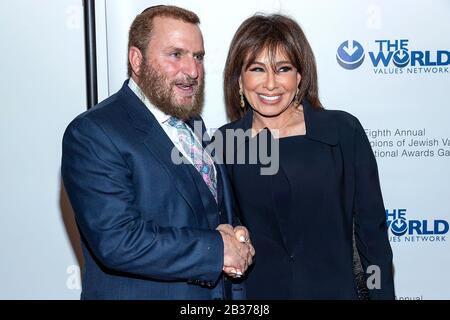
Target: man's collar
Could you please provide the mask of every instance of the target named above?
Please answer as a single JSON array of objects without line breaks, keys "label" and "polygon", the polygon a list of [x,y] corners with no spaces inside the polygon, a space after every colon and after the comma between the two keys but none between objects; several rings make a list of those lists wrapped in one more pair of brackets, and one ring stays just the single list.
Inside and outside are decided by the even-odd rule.
[{"label": "man's collar", "polygon": [[170,117],[170,115],[168,115],[163,112],[155,106],[150,102],[136,82],[130,77],[129,79],[128,86],[145,105],[150,111],[154,116],[158,122],[158,123],[162,124],[166,122]]}]

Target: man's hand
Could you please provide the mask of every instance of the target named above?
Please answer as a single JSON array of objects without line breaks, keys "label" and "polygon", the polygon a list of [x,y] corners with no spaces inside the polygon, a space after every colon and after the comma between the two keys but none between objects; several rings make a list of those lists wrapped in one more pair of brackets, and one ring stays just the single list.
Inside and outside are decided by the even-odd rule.
[{"label": "man's hand", "polygon": [[247,270],[248,266],[252,264],[252,259],[255,253],[255,251],[250,241],[248,230],[242,226],[238,226],[233,229],[232,225],[225,224],[217,226],[217,229],[221,234],[224,244],[224,262],[223,271],[228,275],[234,277],[240,277]]}]

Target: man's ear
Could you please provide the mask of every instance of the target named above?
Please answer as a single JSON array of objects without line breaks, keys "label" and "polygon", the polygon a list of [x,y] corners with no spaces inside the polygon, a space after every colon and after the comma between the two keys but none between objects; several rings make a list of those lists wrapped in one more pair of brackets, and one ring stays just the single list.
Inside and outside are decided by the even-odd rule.
[{"label": "man's ear", "polygon": [[142,53],[137,47],[131,46],[129,50],[128,57],[132,70],[133,73],[137,76],[139,76],[140,72],[141,65],[143,60],[143,56]]}]

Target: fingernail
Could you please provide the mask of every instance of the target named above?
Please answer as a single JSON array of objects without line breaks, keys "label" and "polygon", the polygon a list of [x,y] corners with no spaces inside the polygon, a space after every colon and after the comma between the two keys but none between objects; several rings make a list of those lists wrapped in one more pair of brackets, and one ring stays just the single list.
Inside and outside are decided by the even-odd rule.
[{"label": "fingernail", "polygon": [[241,235],[239,239],[241,242],[246,242],[246,238],[245,237]]}]

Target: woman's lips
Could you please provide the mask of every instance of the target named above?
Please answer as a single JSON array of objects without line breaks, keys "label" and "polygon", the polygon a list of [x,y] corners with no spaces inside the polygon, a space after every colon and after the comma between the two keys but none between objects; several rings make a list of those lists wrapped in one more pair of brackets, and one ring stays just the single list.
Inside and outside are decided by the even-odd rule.
[{"label": "woman's lips", "polygon": [[267,104],[276,104],[281,101],[281,99],[282,95],[268,95],[258,94],[259,99],[264,103]]}]

